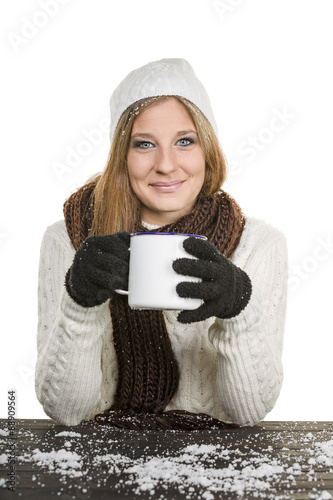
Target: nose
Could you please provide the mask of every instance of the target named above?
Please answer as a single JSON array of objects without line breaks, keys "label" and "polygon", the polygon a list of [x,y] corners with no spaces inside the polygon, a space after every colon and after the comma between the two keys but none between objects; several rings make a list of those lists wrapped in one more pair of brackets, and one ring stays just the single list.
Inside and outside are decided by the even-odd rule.
[{"label": "nose", "polygon": [[175,153],[171,149],[167,148],[160,148],[156,160],[155,167],[155,171],[164,175],[169,174],[173,172],[177,169],[177,162]]}]

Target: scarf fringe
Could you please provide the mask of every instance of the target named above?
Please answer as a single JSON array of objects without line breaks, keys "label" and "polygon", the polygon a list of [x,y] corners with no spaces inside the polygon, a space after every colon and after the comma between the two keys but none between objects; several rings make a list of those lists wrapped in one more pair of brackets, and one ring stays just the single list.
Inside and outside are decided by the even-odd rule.
[{"label": "scarf fringe", "polygon": [[193,413],[183,410],[174,410],[161,413],[139,413],[132,410],[124,411],[113,411],[108,410],[95,416],[95,421],[100,424],[121,429],[138,430],[184,430],[188,431],[192,430],[215,429],[226,429],[239,426],[233,424],[228,424],[203,413]]}]

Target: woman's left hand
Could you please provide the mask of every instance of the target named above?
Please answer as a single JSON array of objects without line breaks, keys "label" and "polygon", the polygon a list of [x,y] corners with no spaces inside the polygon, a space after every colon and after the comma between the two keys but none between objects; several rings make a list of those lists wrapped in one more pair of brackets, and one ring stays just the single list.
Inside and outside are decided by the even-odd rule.
[{"label": "woman's left hand", "polygon": [[183,242],[184,250],[198,259],[184,258],[177,259],[173,263],[173,269],[179,274],[201,278],[202,282],[182,282],[177,285],[176,290],[180,297],[199,298],[203,300],[203,304],[195,310],[183,311],[178,315],[178,321],[182,323],[189,323],[201,321],[213,316],[223,319],[235,317],[245,308],[251,296],[252,286],[249,276],[218,251],[209,241],[200,238],[190,237]]}]

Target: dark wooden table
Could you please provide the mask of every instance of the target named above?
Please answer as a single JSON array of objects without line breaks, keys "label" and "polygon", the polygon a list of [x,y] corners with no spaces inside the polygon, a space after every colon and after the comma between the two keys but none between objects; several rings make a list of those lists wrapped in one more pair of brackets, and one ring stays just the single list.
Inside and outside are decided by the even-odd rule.
[{"label": "dark wooden table", "polygon": [[[75,427],[58,426],[51,420],[16,420],[14,431],[10,434],[7,427],[7,420],[0,420],[0,498],[5,500],[15,498],[30,499],[137,499],[164,500],[267,499],[314,499],[327,500],[333,498],[333,422],[263,422],[254,427],[201,431],[134,431],[109,429],[89,421]],[[8,490],[7,479],[11,479],[16,492]]]}]

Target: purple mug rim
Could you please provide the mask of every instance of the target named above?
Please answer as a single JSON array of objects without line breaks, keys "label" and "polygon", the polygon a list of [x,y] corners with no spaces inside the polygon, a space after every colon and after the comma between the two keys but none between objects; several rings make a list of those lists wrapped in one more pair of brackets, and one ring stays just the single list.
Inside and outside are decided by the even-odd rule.
[{"label": "purple mug rim", "polygon": [[207,238],[206,236],[193,234],[182,233],[178,233],[170,232],[172,233],[162,232],[138,232],[136,233],[130,233],[130,236],[147,235],[168,235],[185,236],[192,237],[201,238],[206,240]]}]

